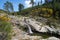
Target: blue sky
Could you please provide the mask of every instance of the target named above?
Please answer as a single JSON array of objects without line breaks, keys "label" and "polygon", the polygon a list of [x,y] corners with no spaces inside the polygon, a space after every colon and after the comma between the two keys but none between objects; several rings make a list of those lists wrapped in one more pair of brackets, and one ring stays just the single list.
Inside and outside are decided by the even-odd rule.
[{"label": "blue sky", "polygon": [[[30,0],[0,0],[0,9],[3,9],[3,6],[6,1],[8,1],[12,3],[14,8],[14,11],[18,11],[18,4],[20,3],[24,5],[25,7],[26,8],[31,7],[31,4],[29,4],[30,2]],[[37,2],[35,3],[42,1],[40,0],[34,0],[34,2]],[[42,0],[44,4],[44,2],[46,1]]]}]

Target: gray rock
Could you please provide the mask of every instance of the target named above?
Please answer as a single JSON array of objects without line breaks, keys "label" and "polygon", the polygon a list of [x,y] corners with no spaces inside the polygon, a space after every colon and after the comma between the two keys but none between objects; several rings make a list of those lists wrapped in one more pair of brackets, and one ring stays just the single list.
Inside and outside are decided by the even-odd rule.
[{"label": "gray rock", "polygon": [[26,19],[23,21],[27,24],[25,25],[32,25],[30,26],[29,27],[33,26],[32,27],[32,28],[39,32],[46,32],[50,31],[51,33],[54,32],[56,33],[57,31],[54,27],[54,26],[49,27],[48,25],[44,25],[43,23],[39,22],[34,19],[32,19],[28,18],[30,19]]}]

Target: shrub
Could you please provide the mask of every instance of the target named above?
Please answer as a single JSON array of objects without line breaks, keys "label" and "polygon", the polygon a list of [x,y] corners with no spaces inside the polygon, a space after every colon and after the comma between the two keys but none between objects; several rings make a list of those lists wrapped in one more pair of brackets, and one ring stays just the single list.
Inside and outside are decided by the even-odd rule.
[{"label": "shrub", "polygon": [[32,15],[36,16],[37,13],[38,17],[41,13],[42,15],[40,16],[46,17],[50,17],[53,13],[53,9],[49,8],[38,8],[33,10],[29,13]]},{"label": "shrub", "polygon": [[0,16],[0,20],[6,21],[10,21],[11,19],[5,14],[1,15]]},{"label": "shrub", "polygon": [[0,39],[5,40],[10,40],[11,39],[11,35],[12,29],[11,24],[9,22],[3,21],[0,20],[0,33],[2,33],[2,38]]}]

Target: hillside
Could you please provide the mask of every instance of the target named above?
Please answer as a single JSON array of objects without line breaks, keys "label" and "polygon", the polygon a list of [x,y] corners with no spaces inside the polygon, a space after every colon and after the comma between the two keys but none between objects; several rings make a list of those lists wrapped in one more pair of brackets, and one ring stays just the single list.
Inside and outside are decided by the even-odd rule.
[{"label": "hillside", "polygon": [[5,11],[1,9],[0,8],[0,13],[6,13],[6,11]]},{"label": "hillside", "polygon": [[60,10],[60,5],[59,7],[60,3],[58,2],[57,2],[53,4],[51,3],[53,2],[48,2],[50,3],[46,4],[35,6],[32,8],[31,7],[26,9],[24,9],[20,12],[17,12],[16,15],[29,16],[36,16],[49,17],[53,17],[57,19],[59,19],[60,17],[60,12],[59,14]]},{"label": "hillside", "polygon": [[56,4],[55,2],[53,6],[52,2],[50,2],[47,4],[39,5],[32,7],[24,9],[19,12],[19,11],[17,12],[13,12],[9,13],[8,11],[8,13],[4,10],[0,9],[0,40],[60,40],[60,3],[56,2]]},{"label": "hillside", "polygon": [[[53,19],[53,20],[47,18],[39,17],[32,17],[34,18],[22,16],[14,15],[16,16],[12,15],[4,14],[0,14],[0,25],[1,23],[0,27],[1,25],[0,29],[1,27],[0,31],[0,35],[3,37],[0,37],[1,40],[5,40],[3,39],[10,40],[8,39],[15,40],[31,40],[29,39],[36,40],[41,40],[39,39],[46,40],[48,39],[51,40],[49,39],[54,40],[55,39],[56,40],[60,40],[59,37],[60,39],[60,23],[57,23],[60,21],[56,20]],[[4,35],[3,36],[3,34],[4,34]],[[8,34],[8,35],[7,36],[7,34]],[[52,39],[52,38],[53,38],[54,39]]]}]

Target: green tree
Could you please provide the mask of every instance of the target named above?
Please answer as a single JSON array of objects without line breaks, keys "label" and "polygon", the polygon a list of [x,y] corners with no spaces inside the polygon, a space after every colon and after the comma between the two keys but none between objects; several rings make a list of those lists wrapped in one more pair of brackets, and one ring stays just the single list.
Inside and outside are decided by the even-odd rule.
[{"label": "green tree", "polygon": [[42,0],[41,0],[40,4],[41,2],[41,14],[42,12]]},{"label": "green tree", "polygon": [[[59,15],[60,9],[60,5],[59,7],[60,3],[60,0],[53,0],[52,2],[53,6],[52,4],[53,8],[54,12],[53,11],[53,16],[54,18],[59,17],[60,13]],[[57,11],[58,11],[58,12],[57,13]]]},{"label": "green tree", "polygon": [[43,1],[41,0],[41,5]]},{"label": "green tree", "polygon": [[52,7],[54,11],[53,12],[53,16],[52,14],[53,18],[55,18],[56,14],[55,16],[56,10],[56,8],[55,4],[56,0],[52,0]]},{"label": "green tree", "polygon": [[24,9],[24,5],[20,3],[19,6],[19,12],[22,12],[20,11]]},{"label": "green tree", "polygon": [[32,8],[35,3],[34,0],[31,0],[30,4],[32,4]]},{"label": "green tree", "polygon": [[40,4],[40,2],[38,2],[38,7]]},{"label": "green tree", "polygon": [[48,3],[48,0],[45,0],[45,3]]},{"label": "green tree", "polygon": [[8,2],[4,3],[4,9],[8,12],[13,12],[14,11],[12,3],[7,1]]}]

